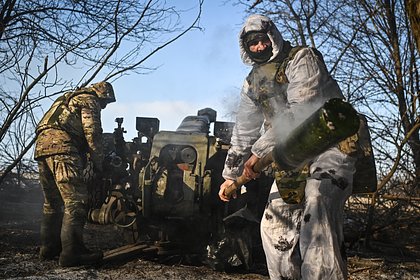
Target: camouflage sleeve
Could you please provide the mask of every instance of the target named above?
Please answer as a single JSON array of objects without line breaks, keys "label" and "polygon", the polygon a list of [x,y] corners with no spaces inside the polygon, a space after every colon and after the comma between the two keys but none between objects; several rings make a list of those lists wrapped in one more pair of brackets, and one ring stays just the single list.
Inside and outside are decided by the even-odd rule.
[{"label": "camouflage sleeve", "polygon": [[297,104],[307,103],[315,103],[322,104],[326,101],[332,98],[342,98],[343,96],[341,91],[337,83],[330,75],[323,60],[317,55],[313,49],[309,48],[305,48],[296,53],[294,59],[290,61],[286,69],[286,74],[288,78],[289,82],[287,90],[287,98],[291,108]]},{"label": "camouflage sleeve", "polygon": [[241,98],[235,124],[232,135],[231,142],[231,147],[228,152],[225,163],[224,169],[222,174],[224,178],[234,180],[241,175],[243,169],[243,165],[248,158],[249,157],[251,148],[255,141],[260,137],[260,133],[264,117],[262,111],[248,95],[249,87],[246,81],[245,82],[241,92]]},{"label": "camouflage sleeve", "polygon": [[81,117],[81,121],[82,127],[88,147],[88,151],[89,153],[95,169],[98,172],[102,172],[103,166],[104,155],[102,137],[101,114],[101,108],[97,98],[90,94],[82,94],[76,97],[75,97],[80,108]]},{"label": "camouflage sleeve", "polygon": [[277,135],[275,128],[270,128],[272,129],[269,129],[256,141],[252,147],[251,152],[259,158],[263,157],[273,150],[274,147],[276,142],[276,138],[278,138],[278,133]]}]

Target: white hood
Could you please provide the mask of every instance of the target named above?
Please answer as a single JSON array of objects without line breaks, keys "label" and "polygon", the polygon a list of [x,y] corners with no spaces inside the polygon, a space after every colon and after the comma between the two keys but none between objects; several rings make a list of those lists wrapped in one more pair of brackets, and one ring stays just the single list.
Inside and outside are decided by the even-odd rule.
[{"label": "white hood", "polygon": [[241,57],[243,62],[248,65],[255,65],[256,63],[248,54],[245,49],[245,45],[243,39],[247,33],[253,31],[266,32],[268,36],[272,43],[273,55],[269,58],[268,62],[272,61],[282,50],[283,46],[283,39],[279,31],[273,22],[267,17],[262,15],[255,14],[249,16],[245,22],[239,34],[240,52]]}]

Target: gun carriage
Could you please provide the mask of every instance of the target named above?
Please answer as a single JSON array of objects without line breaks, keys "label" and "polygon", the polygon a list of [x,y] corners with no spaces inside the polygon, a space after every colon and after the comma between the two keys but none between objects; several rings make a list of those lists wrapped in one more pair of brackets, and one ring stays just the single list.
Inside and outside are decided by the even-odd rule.
[{"label": "gun carriage", "polygon": [[[131,142],[124,139],[123,118],[116,118],[117,126],[112,133],[104,133],[105,153],[105,174],[101,181],[92,186],[89,218],[90,222],[100,224],[113,224],[123,231],[128,243],[145,245],[143,251],[153,250],[157,255],[166,256],[176,254],[193,255],[217,269],[225,269],[229,262],[239,263],[247,268],[251,265],[252,259],[251,255],[252,247],[259,243],[258,222],[262,214],[268,189],[272,179],[263,175],[259,181],[250,182],[246,187],[250,195],[242,195],[239,199],[225,204],[218,197],[219,186],[224,181],[221,175],[231,136],[233,123],[216,121],[216,111],[206,108],[198,111],[197,116],[186,116],[175,131],[160,131],[158,118],[136,117],[137,136]],[[245,229],[253,231],[254,241],[247,237],[247,241],[243,242]],[[241,223],[238,229],[233,228]]]}]

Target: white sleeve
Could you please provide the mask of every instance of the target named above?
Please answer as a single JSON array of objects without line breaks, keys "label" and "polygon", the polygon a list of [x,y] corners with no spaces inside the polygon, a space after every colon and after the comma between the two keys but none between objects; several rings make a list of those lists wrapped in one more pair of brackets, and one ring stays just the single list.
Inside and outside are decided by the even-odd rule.
[{"label": "white sleeve", "polygon": [[249,157],[251,148],[254,143],[260,136],[260,132],[264,119],[262,111],[249,96],[249,85],[245,80],[241,93],[241,97],[235,124],[232,135],[231,142],[231,147],[228,152],[225,163],[224,169],[222,174],[225,179],[230,179],[234,180],[241,175],[244,163]]},{"label": "white sleeve", "polygon": [[290,61],[286,69],[285,73],[289,81],[287,92],[287,96],[288,102],[291,108],[296,104],[307,103],[315,103],[322,104],[332,98],[342,98],[343,96],[339,87],[335,80],[330,76],[324,63],[319,56],[315,54],[313,49],[309,48],[305,48],[296,53],[294,59]]}]

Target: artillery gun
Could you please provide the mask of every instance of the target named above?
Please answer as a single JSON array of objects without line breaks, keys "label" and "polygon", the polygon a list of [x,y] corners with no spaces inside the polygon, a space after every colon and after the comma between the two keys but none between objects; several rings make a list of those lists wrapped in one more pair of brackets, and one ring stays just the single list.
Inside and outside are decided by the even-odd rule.
[{"label": "artillery gun", "polygon": [[[218,197],[219,187],[224,180],[221,175],[230,142],[233,123],[216,121],[216,111],[206,108],[198,111],[197,116],[187,116],[175,131],[159,131],[159,119],[153,118],[136,117],[136,126],[139,135],[130,142],[124,140],[123,118],[116,118],[117,126],[113,133],[103,134],[106,146],[105,178],[92,189],[91,211],[89,213],[89,221],[101,224],[114,224],[123,229],[129,241],[140,246],[141,250],[155,251],[157,255],[166,256],[176,254],[195,254],[215,268],[224,270],[230,260],[249,268],[252,262],[253,245],[260,240],[258,228],[270,187],[273,180],[271,176],[262,176],[256,180],[250,180],[242,175],[230,186],[223,191],[227,198],[236,192],[246,193],[237,199],[224,203]],[[371,179],[357,185],[354,179],[354,191],[365,192],[376,186],[376,175],[370,145],[363,146],[361,129],[367,129],[359,115],[350,104],[339,99],[330,99],[290,132],[285,139],[276,134],[277,142],[272,152],[260,160],[254,167],[255,172],[267,171],[274,161],[276,169],[289,170],[297,168],[334,145],[339,145],[351,138],[351,151],[357,155],[360,150],[361,157],[356,155],[356,167],[360,157],[372,168],[363,168],[364,173]],[[301,203],[301,192],[295,188],[301,185],[290,182],[282,184],[278,191],[286,202]]]},{"label": "artillery gun", "polygon": [[[219,270],[224,270],[227,266],[240,265],[249,268],[252,262],[252,247],[259,247],[258,221],[261,217],[272,179],[266,176],[247,184],[247,190],[250,194],[228,203],[223,203],[218,197],[219,186],[224,180],[221,175],[234,123],[216,121],[216,111],[206,108],[198,111],[197,116],[186,116],[175,131],[159,131],[160,122],[157,118],[137,117],[136,122],[137,137],[130,141],[124,141],[125,130],[122,126],[123,118],[116,118],[117,126],[113,133],[104,133],[104,140],[106,156],[104,165],[106,176],[92,188],[89,218],[90,223],[113,224],[123,231],[128,243],[139,248],[141,252],[152,251],[158,256],[189,255],[197,256],[200,262],[204,262]],[[254,234],[254,240],[243,235]],[[235,230],[240,222],[240,227]]]}]

